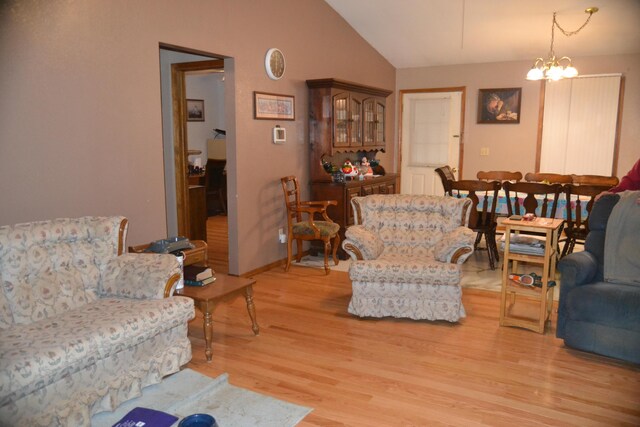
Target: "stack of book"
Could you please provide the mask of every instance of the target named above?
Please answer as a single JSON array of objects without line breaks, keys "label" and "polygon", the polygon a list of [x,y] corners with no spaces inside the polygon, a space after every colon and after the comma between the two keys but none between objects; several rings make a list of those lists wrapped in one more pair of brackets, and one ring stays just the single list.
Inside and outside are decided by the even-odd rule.
[{"label": "stack of book", "polygon": [[184,266],[184,281],[185,285],[190,286],[204,286],[215,281],[216,279],[213,271],[211,268],[192,265]]}]

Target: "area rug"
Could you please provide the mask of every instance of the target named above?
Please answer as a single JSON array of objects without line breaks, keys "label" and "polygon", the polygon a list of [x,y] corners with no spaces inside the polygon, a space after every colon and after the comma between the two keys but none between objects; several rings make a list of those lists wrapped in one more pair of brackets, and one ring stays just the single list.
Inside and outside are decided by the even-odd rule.
[{"label": "area rug", "polygon": [[[324,269],[324,256],[315,256],[307,255],[302,258],[300,263],[297,263],[294,258],[292,261],[292,266],[299,266],[320,269]],[[348,272],[350,261],[349,259],[345,260],[339,260],[337,267],[334,263],[332,258],[330,256],[329,261],[329,268],[334,271]]]},{"label": "area rug", "polygon": [[[161,383],[144,388],[142,396],[126,402],[114,412],[101,412],[92,418],[91,427],[111,427],[135,407],[141,407],[159,410],[173,415],[181,419],[194,413],[204,413],[213,415],[220,427],[284,427],[297,425],[312,409],[287,402],[228,384],[228,375],[225,373],[214,379],[189,369],[185,369],[166,378]],[[176,420],[175,427],[180,422]]]}]

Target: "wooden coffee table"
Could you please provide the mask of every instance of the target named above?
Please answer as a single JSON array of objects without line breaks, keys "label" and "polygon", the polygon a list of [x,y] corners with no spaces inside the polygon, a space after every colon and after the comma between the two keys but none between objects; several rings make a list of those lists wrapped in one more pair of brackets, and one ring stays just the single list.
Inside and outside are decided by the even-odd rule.
[{"label": "wooden coffee table", "polygon": [[208,362],[212,361],[212,337],[213,325],[212,316],[214,308],[217,303],[235,298],[242,292],[245,296],[248,312],[252,322],[252,329],[255,335],[259,335],[259,327],[256,320],[255,306],[253,300],[253,285],[257,281],[252,278],[242,278],[218,273],[216,276],[216,281],[203,287],[198,287],[186,286],[183,288],[175,291],[175,295],[182,295],[193,299],[196,306],[202,312],[204,319],[203,323],[205,340],[205,354]]}]

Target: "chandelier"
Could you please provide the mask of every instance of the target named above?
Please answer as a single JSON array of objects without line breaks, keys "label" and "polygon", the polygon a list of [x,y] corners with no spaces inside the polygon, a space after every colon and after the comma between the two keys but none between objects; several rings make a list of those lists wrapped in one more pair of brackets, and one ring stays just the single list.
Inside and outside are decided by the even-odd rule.
[{"label": "chandelier", "polygon": [[551,33],[551,44],[547,59],[544,59],[540,57],[536,59],[534,64],[527,74],[526,80],[540,80],[542,79],[556,81],[565,78],[572,78],[577,76],[578,72],[576,68],[572,66],[571,58],[564,56],[558,59],[555,54],[554,49],[554,44],[555,26],[567,37],[577,34],[588,24],[593,14],[600,10],[596,7],[589,7],[584,12],[590,14],[586,21],[576,31],[567,31],[562,28],[557,21],[555,11],[553,14]]}]

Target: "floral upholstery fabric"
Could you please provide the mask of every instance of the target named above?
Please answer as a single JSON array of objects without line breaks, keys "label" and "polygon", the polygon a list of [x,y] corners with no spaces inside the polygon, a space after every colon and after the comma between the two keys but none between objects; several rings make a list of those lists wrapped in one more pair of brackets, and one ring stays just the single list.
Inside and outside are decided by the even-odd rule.
[{"label": "floral upholstery fabric", "polygon": [[62,219],[0,227],[0,425],[70,425],[77,426],[90,425],[90,416],[98,411],[116,408],[121,402],[135,396],[140,387],[159,382],[162,377],[174,372],[191,358],[191,349],[186,333],[187,321],[194,317],[193,300],[181,297],[163,298],[166,283],[180,268],[173,255],[117,254],[124,246],[126,220],[121,217],[86,217],[75,219]]},{"label": "floral upholstery fabric", "polygon": [[353,294],[348,309],[349,313],[362,317],[389,317],[408,318],[416,320],[443,320],[456,323],[460,318],[464,318],[466,314],[461,301],[462,292],[460,286],[449,286],[402,283],[370,282],[352,281]]},{"label": "floral upholstery fabric", "polygon": [[152,299],[159,299],[164,297],[164,286],[167,281],[167,274],[180,274],[180,267],[175,256],[168,254],[159,254],[146,253],[142,254],[124,254],[113,259],[105,265],[102,275],[101,286],[99,290],[101,296],[112,296],[141,299],[147,298]]},{"label": "floral upholstery fabric", "polygon": [[[475,233],[470,229],[466,227],[460,227],[455,230],[445,235],[434,247],[434,256],[437,261],[449,263],[454,262],[461,265],[473,252],[473,245],[469,244],[469,242],[475,240]],[[470,249],[467,253],[454,261],[453,257],[459,250],[465,248]]]},{"label": "floral upholstery fabric", "polygon": [[[324,237],[328,236],[332,236],[336,234],[339,230],[339,224],[331,222],[325,221],[314,221],[315,226],[318,228],[320,235]],[[293,224],[292,228],[294,235],[305,235],[314,236],[316,231],[310,226],[308,221],[301,221]]]},{"label": "floral upholstery fabric", "polygon": [[447,197],[399,195],[374,195],[352,199],[357,225],[349,228],[343,246],[353,259],[349,270],[353,291],[349,312],[356,315],[379,317],[389,316],[419,319],[457,321],[466,314],[461,302],[461,264],[473,251],[474,233],[467,227],[471,206],[470,200]]},{"label": "floral upholstery fabric", "polygon": [[345,233],[345,237],[357,247],[365,260],[376,259],[384,251],[384,244],[378,236],[364,227],[359,225],[355,225],[348,228]]}]

